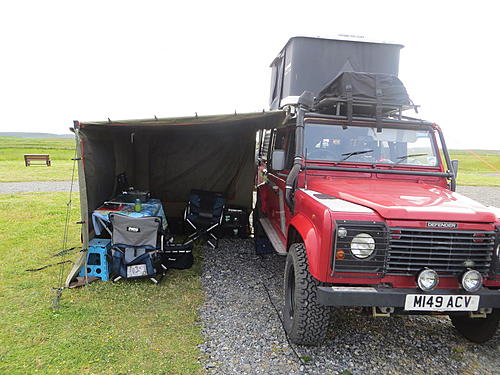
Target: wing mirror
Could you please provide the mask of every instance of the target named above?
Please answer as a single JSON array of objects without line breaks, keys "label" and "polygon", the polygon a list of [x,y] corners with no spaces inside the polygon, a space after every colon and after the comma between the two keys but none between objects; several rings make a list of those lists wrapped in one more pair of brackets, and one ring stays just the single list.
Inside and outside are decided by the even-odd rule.
[{"label": "wing mirror", "polygon": [[459,161],[457,160],[451,160],[452,173],[454,174],[455,178],[457,178],[458,173],[458,169]]},{"label": "wing mirror", "polygon": [[285,161],[285,151],[283,150],[274,150],[272,156],[272,169],[276,171],[280,171],[284,169]]}]

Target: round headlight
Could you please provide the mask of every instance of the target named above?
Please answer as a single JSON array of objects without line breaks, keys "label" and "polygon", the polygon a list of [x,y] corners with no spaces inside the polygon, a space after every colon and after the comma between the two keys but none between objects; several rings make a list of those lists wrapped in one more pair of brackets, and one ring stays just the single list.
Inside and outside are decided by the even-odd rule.
[{"label": "round headlight", "polygon": [[418,274],[417,279],[417,283],[420,289],[424,291],[430,291],[432,290],[438,285],[439,281],[439,277],[436,271],[435,271],[431,269],[424,269]]},{"label": "round headlight", "polygon": [[351,251],[354,256],[358,258],[363,259],[367,258],[374,252],[375,248],[375,241],[371,235],[366,233],[360,233],[353,237],[351,244]]},{"label": "round headlight", "polygon": [[474,270],[469,270],[463,274],[462,279],[462,286],[466,291],[470,292],[474,292],[480,289],[482,285],[483,281],[483,277],[482,276],[478,271]]}]

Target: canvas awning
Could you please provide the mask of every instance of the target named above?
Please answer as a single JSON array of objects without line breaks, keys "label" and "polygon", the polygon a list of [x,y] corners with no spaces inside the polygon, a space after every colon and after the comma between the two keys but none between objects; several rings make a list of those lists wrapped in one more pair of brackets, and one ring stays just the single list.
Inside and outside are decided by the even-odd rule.
[{"label": "canvas awning", "polygon": [[145,119],[109,121],[91,122],[80,122],[79,124],[82,129],[104,129],[118,126],[126,128],[133,127],[159,127],[172,126],[225,125],[249,127],[256,129],[265,129],[279,127],[285,118],[285,111],[274,111],[266,112],[262,112],[258,112],[237,114],[229,114],[202,116],[180,117],[161,118]]},{"label": "canvas awning", "polygon": [[251,113],[153,119],[75,123],[77,128],[83,156],[82,166],[85,174],[85,189],[88,215],[103,202],[112,198],[115,193],[116,176],[125,171],[130,183],[137,189],[151,192],[153,197],[161,199],[166,207],[167,216],[180,216],[191,189],[197,189],[221,192],[226,195],[229,203],[251,210],[255,174],[255,134],[258,129],[279,127],[285,119],[285,112],[281,111]]}]

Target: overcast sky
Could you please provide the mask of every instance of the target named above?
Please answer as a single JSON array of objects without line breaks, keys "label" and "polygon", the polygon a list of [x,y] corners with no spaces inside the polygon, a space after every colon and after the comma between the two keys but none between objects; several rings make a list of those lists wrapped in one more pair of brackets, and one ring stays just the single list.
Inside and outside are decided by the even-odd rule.
[{"label": "overcast sky", "polygon": [[45,1],[2,1],[0,7],[0,131],[22,131],[67,133],[73,121],[161,117],[240,112],[267,109],[270,83],[270,63],[290,37],[299,35],[334,37],[340,34],[360,35],[366,38],[402,43],[406,47],[401,51],[400,75],[413,101],[422,106],[419,117],[441,124],[450,147],[499,149],[500,119],[495,110],[500,107],[499,7],[495,1],[265,1],[199,1]]}]

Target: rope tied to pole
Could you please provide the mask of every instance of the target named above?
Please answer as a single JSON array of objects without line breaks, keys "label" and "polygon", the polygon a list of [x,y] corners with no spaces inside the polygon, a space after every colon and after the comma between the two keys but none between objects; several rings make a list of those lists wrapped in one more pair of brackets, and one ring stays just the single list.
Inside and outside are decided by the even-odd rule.
[{"label": "rope tied to pole", "polygon": [[[62,242],[62,249],[65,249],[67,246],[69,231],[69,226],[72,203],[72,196],[75,173],[75,169],[77,156],[77,148],[75,144],[75,151],[73,161],[72,173],[71,182],[68,201],[66,205],[66,213],[65,220],[63,237]],[[58,281],[58,287],[53,289],[56,289],[56,294],[53,300],[52,305],[52,310],[59,310],[59,303],[62,296],[62,292],[64,288],[64,278],[65,264],[74,262],[70,261],[63,261],[58,263],[60,266]],[[62,250],[56,256],[61,256],[68,253],[70,251],[74,249],[70,249]]]}]

